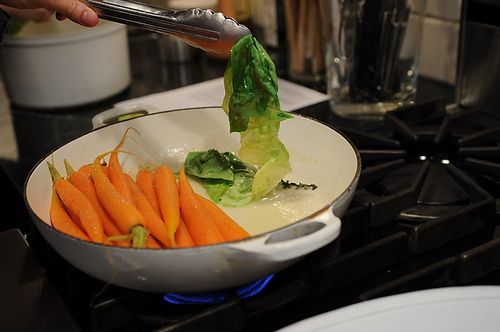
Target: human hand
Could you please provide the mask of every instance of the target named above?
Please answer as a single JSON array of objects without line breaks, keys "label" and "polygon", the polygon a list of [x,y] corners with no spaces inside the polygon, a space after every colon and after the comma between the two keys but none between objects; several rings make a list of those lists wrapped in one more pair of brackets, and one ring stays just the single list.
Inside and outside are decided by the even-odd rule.
[{"label": "human hand", "polygon": [[0,0],[1,8],[11,16],[21,18],[28,19],[43,20],[49,18],[54,11],[59,20],[65,19],[66,17],[75,22],[84,26],[91,27],[96,25],[99,19],[96,13],[89,7],[82,2],[77,0]]}]

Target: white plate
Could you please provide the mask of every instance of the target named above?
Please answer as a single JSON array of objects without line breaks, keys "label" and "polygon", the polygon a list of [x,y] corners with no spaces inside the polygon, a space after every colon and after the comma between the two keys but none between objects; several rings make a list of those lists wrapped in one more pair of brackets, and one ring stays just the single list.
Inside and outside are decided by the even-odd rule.
[{"label": "white plate", "polygon": [[470,286],[466,287],[454,287],[433,289],[396,295],[363,302],[306,319],[279,330],[283,332],[325,331],[346,332],[376,331],[393,332],[463,332],[476,331],[487,332],[500,331],[500,286]]}]

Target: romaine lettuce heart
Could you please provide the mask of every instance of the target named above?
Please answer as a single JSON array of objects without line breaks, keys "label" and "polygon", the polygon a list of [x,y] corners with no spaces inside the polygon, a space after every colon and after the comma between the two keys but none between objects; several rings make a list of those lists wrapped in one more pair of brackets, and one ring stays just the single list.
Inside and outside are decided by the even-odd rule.
[{"label": "romaine lettuce heart", "polygon": [[228,116],[231,132],[240,132],[241,138],[241,146],[238,155],[243,162],[257,166],[258,170],[254,178],[252,186],[252,194],[257,198],[263,197],[279,184],[283,177],[290,172],[289,155],[284,145],[279,139],[278,135],[281,121],[293,117],[289,114],[281,111],[278,96],[278,82],[274,64],[262,45],[252,36],[246,36],[237,42],[231,51],[231,56],[224,75],[225,95],[222,107]]}]

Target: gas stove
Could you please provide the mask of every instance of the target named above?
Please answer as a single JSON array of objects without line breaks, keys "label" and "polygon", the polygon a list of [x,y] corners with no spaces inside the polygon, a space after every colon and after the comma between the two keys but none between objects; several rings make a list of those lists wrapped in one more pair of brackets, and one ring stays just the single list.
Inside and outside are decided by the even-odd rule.
[{"label": "gas stove", "polygon": [[[357,120],[340,118],[330,111],[328,101],[296,112],[316,119],[345,133],[360,151],[363,169],[354,198],[342,221],[342,230],[339,238],[285,270],[236,289],[206,294],[152,294],[117,287],[92,278],[71,266],[48,245],[30,221],[19,194],[30,168],[51,150],[91,130],[90,119],[97,113],[110,108],[117,101],[141,96],[222,76],[226,66],[203,57],[189,64],[167,64],[157,57],[159,53],[157,36],[139,33],[130,35],[133,82],[130,88],[121,95],[98,104],[59,112],[39,112],[12,108],[12,119],[20,156],[18,161],[1,161],[0,184],[1,193],[8,197],[7,204],[16,217],[4,221],[0,227],[0,263],[3,271],[0,275],[0,330],[113,332],[158,331],[272,331],[312,316],[360,302],[395,294],[440,287],[476,285],[500,285],[500,234],[498,204],[500,197],[500,121],[495,81],[498,77],[497,47],[488,47],[499,33],[492,1],[463,0],[464,9],[468,9],[462,17],[457,88],[452,97],[424,79],[418,84],[417,104],[387,113],[382,120]],[[441,95],[445,99],[428,101],[424,97]],[[460,106],[446,106],[455,99]]]},{"label": "gas stove", "polygon": [[305,318],[362,301],[405,292],[438,287],[483,284],[500,284],[500,234],[498,224],[497,200],[500,196],[499,146],[500,140],[500,118],[480,110],[446,107],[443,101],[438,100],[407,107],[389,113],[380,121],[357,121],[339,118],[331,113],[326,104],[307,108],[297,113],[315,118],[345,133],[359,149],[363,167],[359,184],[352,203],[342,222],[342,232],[337,240],[315,252],[290,268],[237,289],[197,295],[143,293],[106,284],[90,277],[71,266],[54,251],[34,229],[26,234],[27,241],[57,296],[62,300],[62,309],[81,331],[272,331]]}]

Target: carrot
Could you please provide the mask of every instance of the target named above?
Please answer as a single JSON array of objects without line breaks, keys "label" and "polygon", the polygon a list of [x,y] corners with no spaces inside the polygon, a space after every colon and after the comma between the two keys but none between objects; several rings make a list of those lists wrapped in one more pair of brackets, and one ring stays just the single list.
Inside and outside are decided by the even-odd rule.
[{"label": "carrot", "polygon": [[152,235],[148,235],[146,239],[146,248],[155,249],[161,248],[160,244],[158,243]]},{"label": "carrot", "polygon": [[[78,171],[82,172],[90,177],[91,177],[92,167],[91,169],[91,164],[84,164],[86,165],[82,165],[78,170]],[[109,176],[108,166],[103,164],[102,165],[102,169],[106,175],[106,176],[110,177]]]},{"label": "carrot", "polygon": [[151,234],[163,244],[167,247],[172,247],[168,237],[166,225],[162,219],[154,210],[143,192],[130,175],[125,174],[125,179],[130,189],[132,197],[138,210],[142,213],[146,221],[146,223]]},{"label": "carrot", "polygon": [[[78,171],[74,171],[72,167],[68,161],[64,158],[64,162],[68,179],[71,183],[85,195],[97,212],[102,223],[105,233],[109,236],[115,236],[122,235],[107,213],[99,202],[91,176],[91,167],[87,165],[80,167]],[[115,244],[124,247],[130,247],[130,241],[121,240],[123,241],[116,241]]]},{"label": "carrot", "polygon": [[175,176],[170,168],[165,165],[160,165],[155,169],[154,176],[154,185],[156,194],[157,194],[161,215],[166,225],[170,242],[172,247],[176,247],[175,234],[179,226],[180,222],[179,192]]},{"label": "carrot", "polygon": [[[91,169],[91,164],[83,164],[78,170],[78,172],[82,173],[88,176],[91,176],[92,168]],[[68,171],[68,166],[72,169],[71,165],[65,160],[64,160],[66,168],[66,171]]]},{"label": "carrot", "polygon": [[53,186],[65,207],[78,217],[84,230],[87,234],[91,241],[106,244],[112,244],[107,238],[98,214],[90,202],[85,195],[66,179],[62,178],[58,171],[52,163],[47,162],[53,181]]},{"label": "carrot", "polygon": [[130,188],[125,177],[127,174],[123,172],[118,160],[118,153],[115,151],[113,151],[110,156],[108,168],[109,178],[112,183],[115,187],[126,200],[131,204],[135,204],[132,195]]},{"label": "carrot", "polygon": [[[73,222],[75,222],[78,227],[82,230],[84,230],[84,228],[78,216],[79,215],[77,215],[71,211],[67,209],[65,209],[66,212]],[[63,206],[64,208],[64,203]]]},{"label": "carrot", "polygon": [[59,198],[55,189],[53,187],[51,204],[50,211],[50,216],[51,222],[54,228],[66,234],[86,241],[90,241],[89,237],[86,235],[70,217],[65,210]]},{"label": "carrot", "polygon": [[[108,152],[96,157],[92,165],[92,176],[99,201],[115,223],[120,231],[132,240],[132,246],[137,248],[144,247],[148,232],[146,228],[146,222],[144,217],[140,211],[133,205],[128,202],[117,190],[103,171],[100,161]],[[122,240],[126,238],[111,237],[112,240]]]},{"label": "carrot", "polygon": [[183,168],[179,175],[179,180],[180,208],[182,217],[196,245],[204,245],[224,242],[224,238],[212,217],[203,205],[191,186]]},{"label": "carrot", "polygon": [[187,247],[191,247],[195,246],[195,244],[182,218],[178,229],[176,233],[175,234],[176,243],[179,248]]},{"label": "carrot", "polygon": [[250,236],[250,234],[245,230],[228,215],[217,205],[212,201],[200,195],[197,195],[208,212],[211,214],[223,236],[226,241],[233,241],[242,239]]},{"label": "carrot", "polygon": [[154,173],[149,169],[141,169],[136,175],[136,183],[140,188],[147,198],[152,207],[159,216],[161,216],[161,212],[158,201],[154,186]]},{"label": "carrot", "polygon": [[108,176],[111,182],[122,195],[122,196],[132,204],[135,204],[133,199],[132,194],[126,179],[126,174],[123,170],[118,159],[118,151],[123,145],[127,136],[128,128],[117,145],[111,152],[110,157],[108,163]]}]

